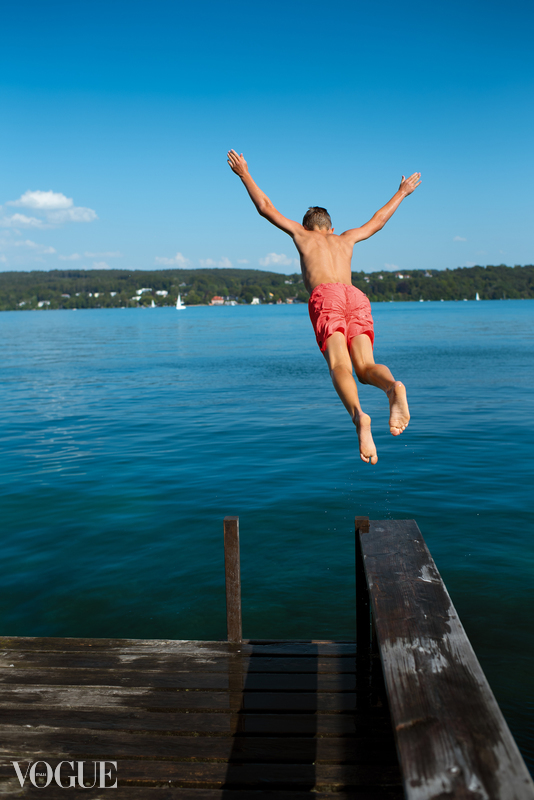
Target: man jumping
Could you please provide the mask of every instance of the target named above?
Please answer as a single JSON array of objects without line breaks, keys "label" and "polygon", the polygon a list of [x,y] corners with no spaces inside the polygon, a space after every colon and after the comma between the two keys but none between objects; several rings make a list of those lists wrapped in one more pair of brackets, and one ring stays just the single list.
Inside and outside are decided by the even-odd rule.
[{"label": "man jumping", "polygon": [[310,207],[304,217],[302,224],[284,217],[251,178],[245,158],[234,150],[230,150],[227,157],[229,166],[241,179],[260,215],[291,236],[299,253],[304,283],[310,294],[308,307],[317,342],[327,362],[334,387],[347,410],[357,430],[361,459],[367,463],[376,464],[378,459],[371,431],[371,418],[362,411],[353,374],[353,365],[359,382],[382,388],[389,400],[390,410],[389,425],[392,436],[400,435],[406,428],[410,418],[405,387],[400,381],[396,381],[387,366],[375,363],[373,355],[374,334],[370,303],[367,296],[351,284],[351,262],[354,244],[367,239],[383,227],[407,195],[411,194],[420,183],[420,173],[415,173],[407,179],[403,176],[398,190],[389,202],[361,227],[348,230],[336,236],[328,212],[322,207]]}]

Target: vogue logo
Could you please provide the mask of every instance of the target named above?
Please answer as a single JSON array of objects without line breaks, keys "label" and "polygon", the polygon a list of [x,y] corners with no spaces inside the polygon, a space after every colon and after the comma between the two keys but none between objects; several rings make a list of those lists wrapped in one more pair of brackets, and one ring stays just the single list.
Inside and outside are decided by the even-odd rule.
[{"label": "vogue logo", "polygon": [[[54,769],[46,761],[29,762],[24,773],[21,766],[22,762],[12,761],[18,779],[22,788],[28,778],[35,788],[44,788],[50,785],[53,779],[60,788],[73,788],[77,785],[81,788],[117,788],[117,781],[115,775],[115,783],[105,782],[113,780],[111,768],[106,772],[106,764],[111,765],[117,770],[117,762],[111,761],[78,762],[70,761],[60,761]],[[86,773],[91,771],[89,767],[85,769],[85,763],[93,765],[92,773],[88,778]],[[70,766],[70,772],[66,770]],[[63,782],[68,779],[68,783]]]}]

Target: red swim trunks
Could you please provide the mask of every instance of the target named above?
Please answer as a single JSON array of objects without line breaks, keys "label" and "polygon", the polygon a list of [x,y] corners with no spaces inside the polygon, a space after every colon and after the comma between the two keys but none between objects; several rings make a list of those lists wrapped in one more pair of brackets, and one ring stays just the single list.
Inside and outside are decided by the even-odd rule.
[{"label": "red swim trunks", "polygon": [[319,347],[323,354],[326,349],[328,339],[334,332],[341,331],[345,336],[349,349],[354,336],[362,334],[367,334],[373,346],[374,338],[373,322],[370,303],[366,295],[354,286],[340,283],[326,283],[318,286],[313,290],[308,303],[309,313]]}]

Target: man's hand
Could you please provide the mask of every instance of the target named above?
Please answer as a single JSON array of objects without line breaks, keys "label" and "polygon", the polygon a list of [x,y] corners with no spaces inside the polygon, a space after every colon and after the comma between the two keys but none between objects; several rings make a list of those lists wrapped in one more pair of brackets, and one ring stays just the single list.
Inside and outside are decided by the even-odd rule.
[{"label": "man's hand", "polygon": [[248,166],[243,156],[243,154],[239,155],[236,151],[232,149],[227,154],[228,163],[234,173],[241,177],[248,173]]},{"label": "man's hand", "polygon": [[407,179],[403,176],[400,184],[399,189],[405,196],[411,194],[420,183],[421,173],[414,173]]}]

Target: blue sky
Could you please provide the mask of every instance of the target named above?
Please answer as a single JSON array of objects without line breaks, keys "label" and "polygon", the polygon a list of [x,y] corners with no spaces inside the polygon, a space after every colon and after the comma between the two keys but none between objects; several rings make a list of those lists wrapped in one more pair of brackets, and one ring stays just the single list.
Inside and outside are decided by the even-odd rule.
[{"label": "blue sky", "polygon": [[355,248],[353,269],[452,268],[469,264],[533,263],[533,4],[529,2],[349,2],[194,2],[98,0],[73,2],[30,0],[23,7],[7,3],[2,10],[3,39],[0,54],[0,270],[114,267],[139,269],[208,265],[266,268],[289,273],[297,269],[291,239],[258,216],[238,178],[227,167],[225,155],[230,146],[245,154],[254,178],[284,215],[300,220],[308,205],[323,205],[329,209],[337,232],[362,224],[395,193],[401,175],[422,171],[422,185],[402,205],[383,231]]}]

